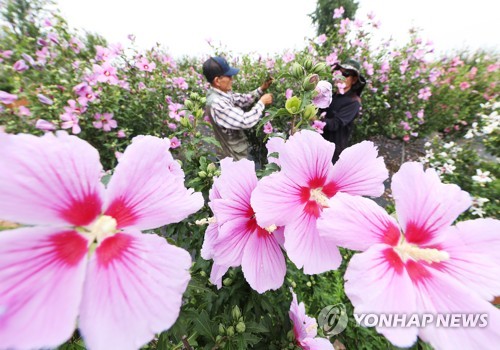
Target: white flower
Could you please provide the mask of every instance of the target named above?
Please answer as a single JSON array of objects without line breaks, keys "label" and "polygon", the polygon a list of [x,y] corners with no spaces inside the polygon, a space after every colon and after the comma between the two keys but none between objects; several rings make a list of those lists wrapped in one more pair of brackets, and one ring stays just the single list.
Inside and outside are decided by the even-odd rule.
[{"label": "white flower", "polygon": [[476,171],[476,175],[472,176],[472,180],[481,184],[487,183],[492,181],[493,180],[489,177],[490,173],[491,172],[487,171],[483,172],[481,169],[477,169]]}]

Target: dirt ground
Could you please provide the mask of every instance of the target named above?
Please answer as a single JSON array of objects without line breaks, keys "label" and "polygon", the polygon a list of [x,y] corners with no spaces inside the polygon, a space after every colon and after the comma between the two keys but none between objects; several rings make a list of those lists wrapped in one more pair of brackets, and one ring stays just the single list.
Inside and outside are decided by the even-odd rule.
[{"label": "dirt ground", "polygon": [[[386,137],[379,136],[371,139],[379,149],[379,155],[384,157],[385,164],[389,171],[389,179],[391,178],[394,173],[398,171],[402,163],[410,161],[418,161],[419,158],[425,155],[424,146],[426,140],[418,139],[413,141],[407,142],[400,140],[386,138]],[[385,184],[386,189],[384,195],[380,198],[374,200],[379,204],[385,206],[391,202],[390,180],[387,180]]]}]

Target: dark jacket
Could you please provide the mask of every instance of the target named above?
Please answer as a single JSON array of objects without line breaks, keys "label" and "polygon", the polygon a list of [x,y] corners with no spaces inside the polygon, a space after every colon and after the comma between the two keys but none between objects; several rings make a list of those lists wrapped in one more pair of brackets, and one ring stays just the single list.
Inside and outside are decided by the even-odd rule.
[{"label": "dark jacket", "polygon": [[361,106],[361,99],[352,89],[344,94],[334,93],[332,101],[328,108],[319,112],[327,111],[326,112],[325,120],[326,124],[323,130],[323,138],[336,144],[334,155],[332,160],[334,164],[338,159],[341,152],[348,147],[352,134],[354,126],[354,121],[358,116]]}]

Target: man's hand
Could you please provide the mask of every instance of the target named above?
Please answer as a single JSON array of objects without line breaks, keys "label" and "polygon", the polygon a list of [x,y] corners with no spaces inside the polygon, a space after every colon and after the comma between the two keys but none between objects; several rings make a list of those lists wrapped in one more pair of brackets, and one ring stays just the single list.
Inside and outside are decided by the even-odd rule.
[{"label": "man's hand", "polygon": [[269,105],[273,102],[273,98],[272,94],[268,93],[266,94],[264,94],[260,99],[260,100],[265,106]]},{"label": "man's hand", "polygon": [[261,87],[260,87],[262,91],[266,91],[272,83],[273,82],[273,78],[272,77],[268,77],[264,83],[262,83]]}]

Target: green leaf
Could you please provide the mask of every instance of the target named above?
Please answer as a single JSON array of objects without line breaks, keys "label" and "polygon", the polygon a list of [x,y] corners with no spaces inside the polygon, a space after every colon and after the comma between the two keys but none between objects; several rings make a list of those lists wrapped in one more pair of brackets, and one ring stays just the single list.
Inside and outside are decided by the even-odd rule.
[{"label": "green leaf", "polygon": [[208,313],[204,310],[202,310],[200,314],[196,317],[193,320],[194,326],[194,330],[200,334],[201,335],[208,337],[213,341],[215,341],[214,333],[216,332],[215,327],[215,326],[210,320]]}]

